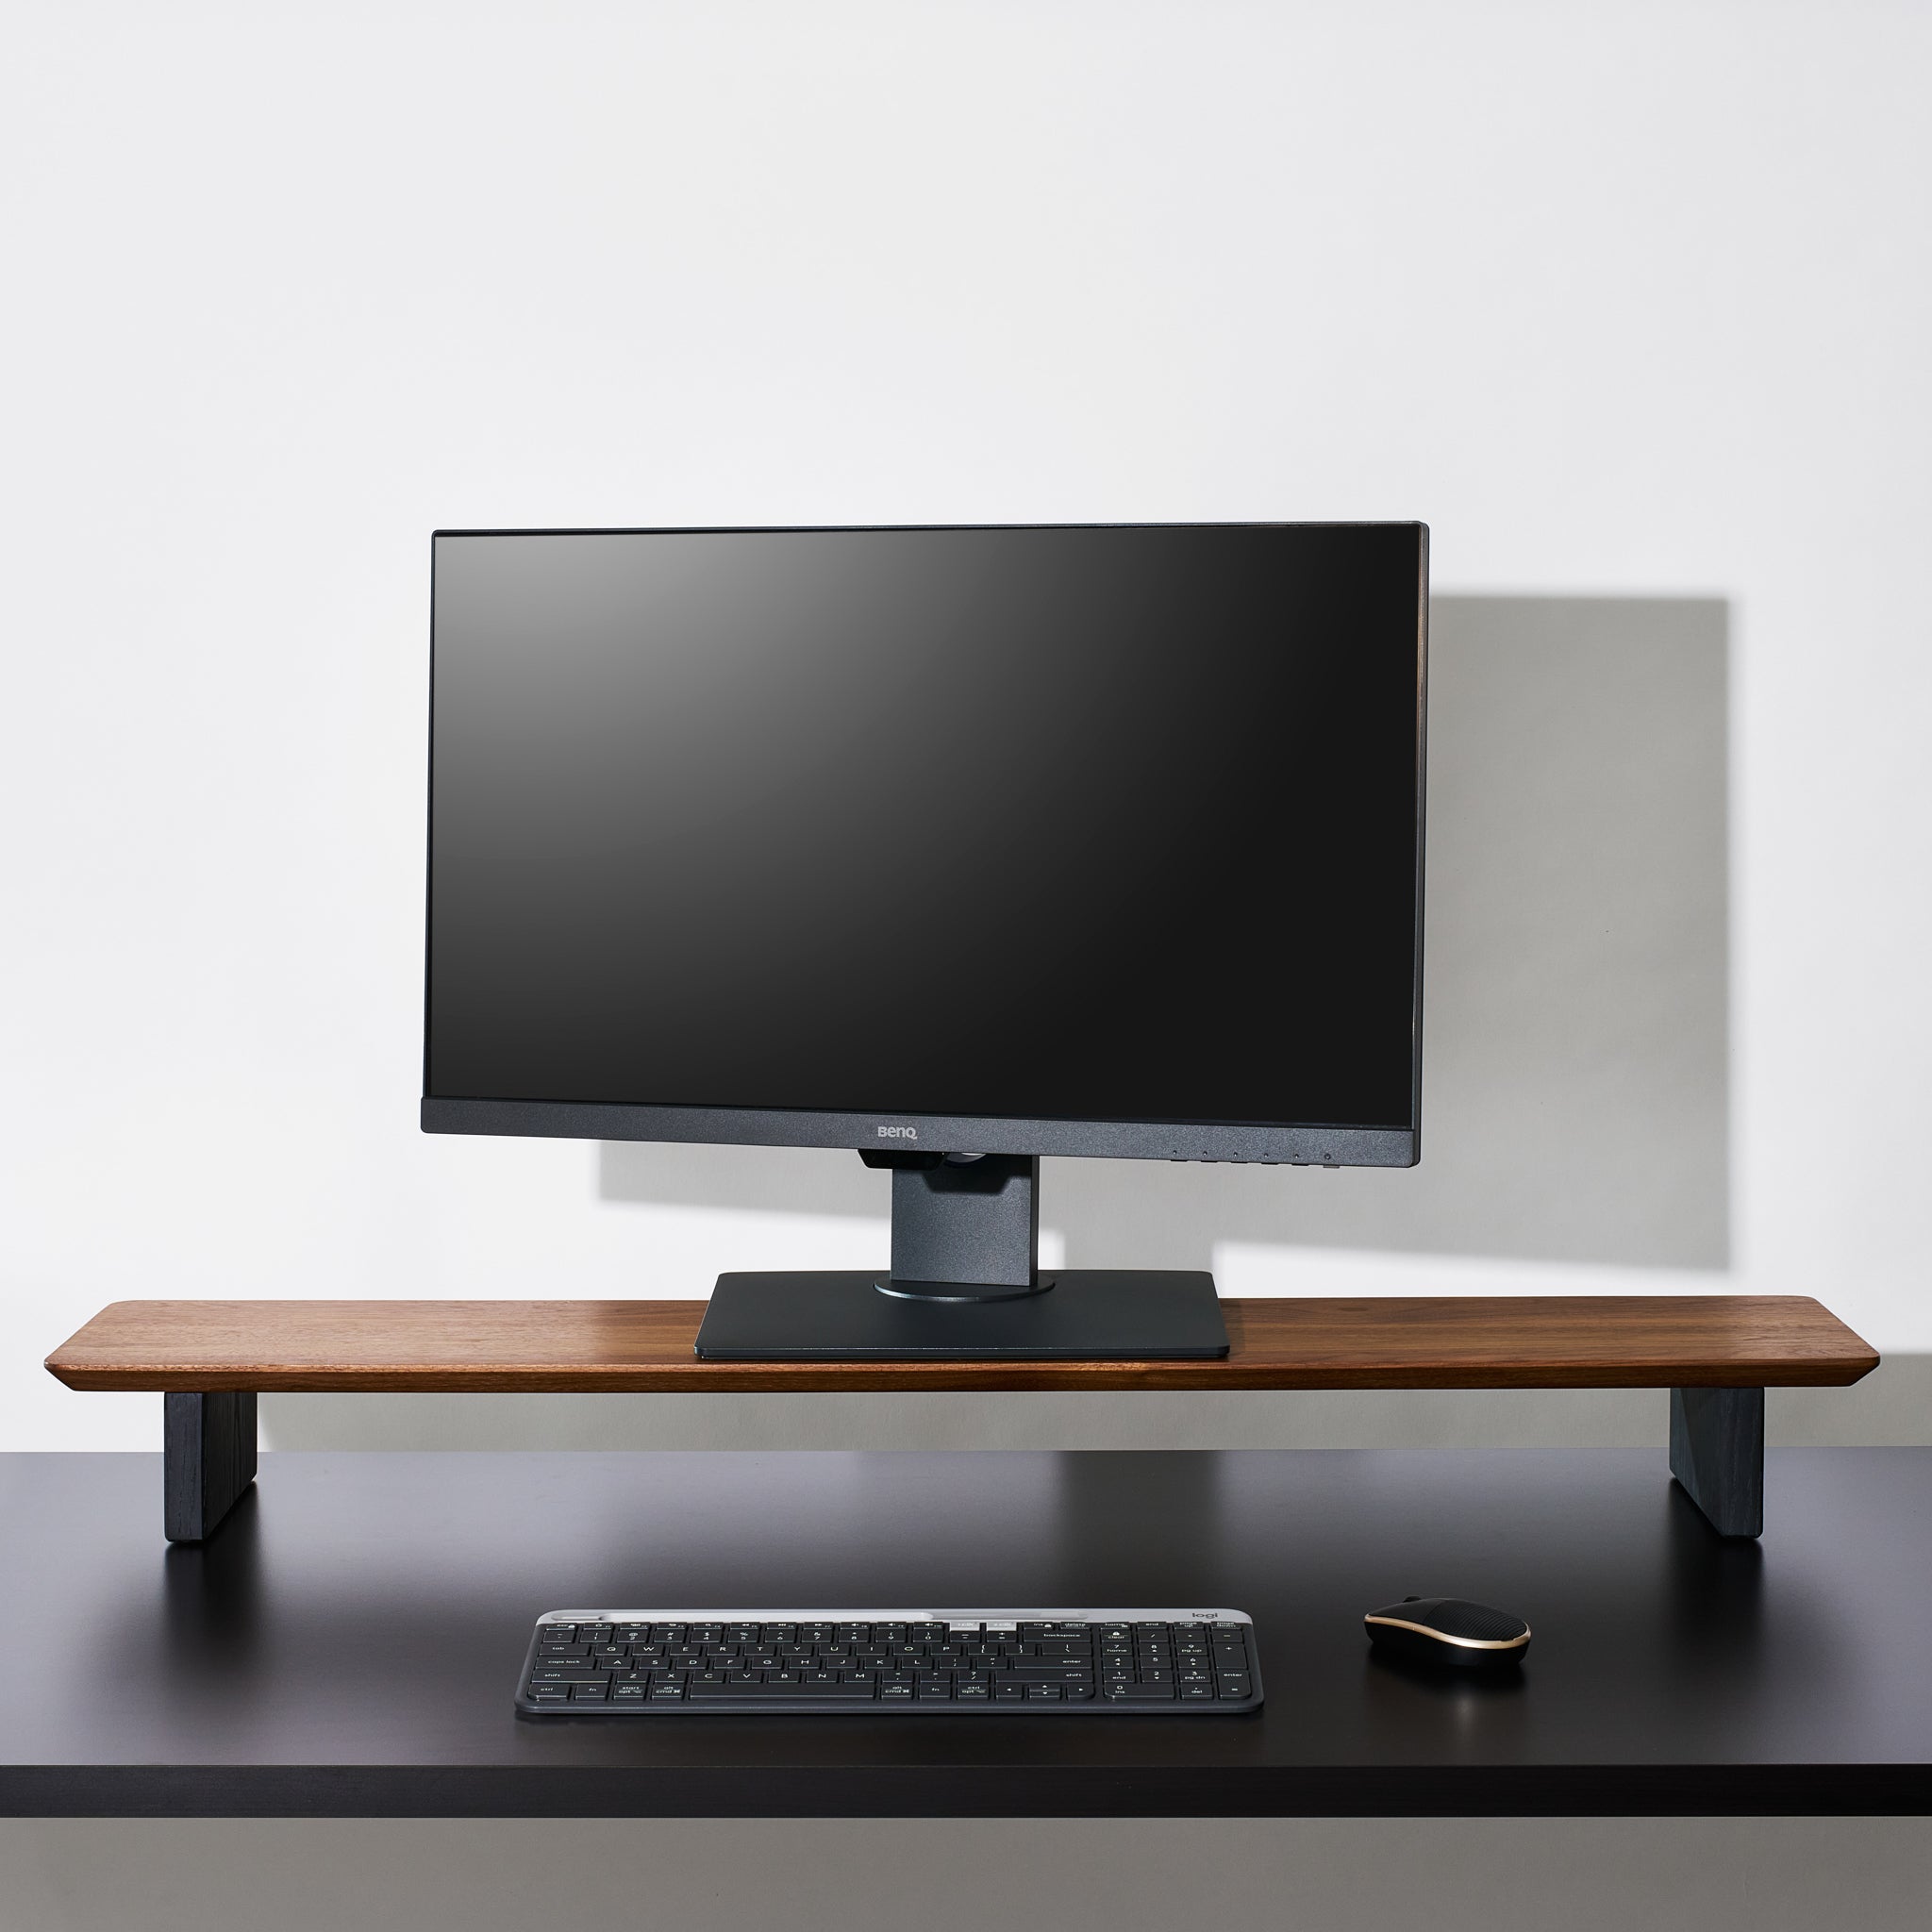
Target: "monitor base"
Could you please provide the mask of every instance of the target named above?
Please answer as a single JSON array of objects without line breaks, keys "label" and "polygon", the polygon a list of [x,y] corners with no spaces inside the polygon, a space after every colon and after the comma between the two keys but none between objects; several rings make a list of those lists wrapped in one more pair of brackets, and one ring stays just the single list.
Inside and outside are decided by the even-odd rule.
[{"label": "monitor base", "polygon": [[[698,1358],[716,1361],[906,1359],[973,1360],[1006,1358],[1088,1360],[1214,1359],[1227,1356],[1229,1344],[1211,1274],[1201,1271],[1058,1270],[1041,1274],[1042,1291],[999,1300],[943,1300],[928,1293],[908,1298],[881,1291],[879,1271],[726,1274],[720,1276],[694,1344]],[[943,1284],[921,1284],[943,1293]]]}]

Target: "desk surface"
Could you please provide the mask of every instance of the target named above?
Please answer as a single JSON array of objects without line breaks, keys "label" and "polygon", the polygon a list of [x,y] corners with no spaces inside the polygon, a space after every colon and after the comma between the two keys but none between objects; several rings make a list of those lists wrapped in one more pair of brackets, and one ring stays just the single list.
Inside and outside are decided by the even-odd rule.
[{"label": "desk surface", "polygon": [[715,1362],[697,1360],[691,1348],[706,1305],[696,1301],[129,1301],[111,1304],[47,1357],[48,1370],[73,1389],[208,1391],[790,1391],[920,1389],[1320,1389],[1844,1386],[1876,1367],[1877,1353],[1811,1297],[1717,1296],[1307,1298],[1224,1300],[1231,1355],[1215,1361]]},{"label": "desk surface", "polygon": [[[1932,1671],[1925,1667],[1924,1605],[1932,1599],[1932,1450],[1774,1451],[1766,1481],[1778,1534],[1763,1545],[1719,1541],[1668,1481],[1663,1451],[269,1455],[256,1491],[207,1546],[164,1547],[155,1534],[161,1458],[133,1455],[0,1457],[0,1640],[13,1663],[0,1732],[0,1812],[66,1815],[908,1815],[1923,1812],[1932,1808]],[[955,1602],[1228,1603],[1257,1618],[1270,1701],[1241,1719],[708,1718],[605,1725],[519,1724],[509,1702],[532,1618],[565,1604]],[[1494,1687],[1415,1678],[1369,1658],[1360,1614],[1407,1592],[1467,1594],[1521,1612],[1536,1631],[1521,1680]]]}]

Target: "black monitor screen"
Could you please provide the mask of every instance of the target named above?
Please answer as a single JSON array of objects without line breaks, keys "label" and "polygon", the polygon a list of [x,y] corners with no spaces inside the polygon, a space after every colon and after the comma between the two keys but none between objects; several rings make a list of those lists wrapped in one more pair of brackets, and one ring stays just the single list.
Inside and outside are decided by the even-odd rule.
[{"label": "black monitor screen", "polygon": [[1412,1125],[1418,948],[1421,525],[1335,525],[439,534],[435,549],[427,1094],[450,1098],[1124,1122]]}]

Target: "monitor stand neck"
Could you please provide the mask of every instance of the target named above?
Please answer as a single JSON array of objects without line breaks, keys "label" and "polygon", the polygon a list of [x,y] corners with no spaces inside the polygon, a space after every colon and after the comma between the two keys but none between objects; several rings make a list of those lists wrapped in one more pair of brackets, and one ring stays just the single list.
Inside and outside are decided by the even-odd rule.
[{"label": "monitor stand neck", "polygon": [[875,1284],[881,1292],[897,1297],[938,1302],[981,1302],[1017,1299],[1049,1291],[1055,1284],[1038,1270],[1038,1157],[1007,1155],[944,1156],[866,1155],[868,1164],[892,1167],[891,1273]]}]

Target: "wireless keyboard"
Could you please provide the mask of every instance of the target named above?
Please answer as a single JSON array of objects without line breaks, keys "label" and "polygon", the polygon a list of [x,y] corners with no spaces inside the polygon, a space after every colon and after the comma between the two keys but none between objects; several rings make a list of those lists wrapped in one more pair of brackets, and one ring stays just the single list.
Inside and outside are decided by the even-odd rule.
[{"label": "wireless keyboard", "polygon": [[515,1702],[520,1716],[607,1719],[713,1712],[808,1714],[904,1710],[958,1712],[1227,1714],[1255,1709],[1263,1700],[1252,1620],[1232,1609],[1079,1608],[926,1609],[566,1609],[546,1613],[536,1625]]}]

